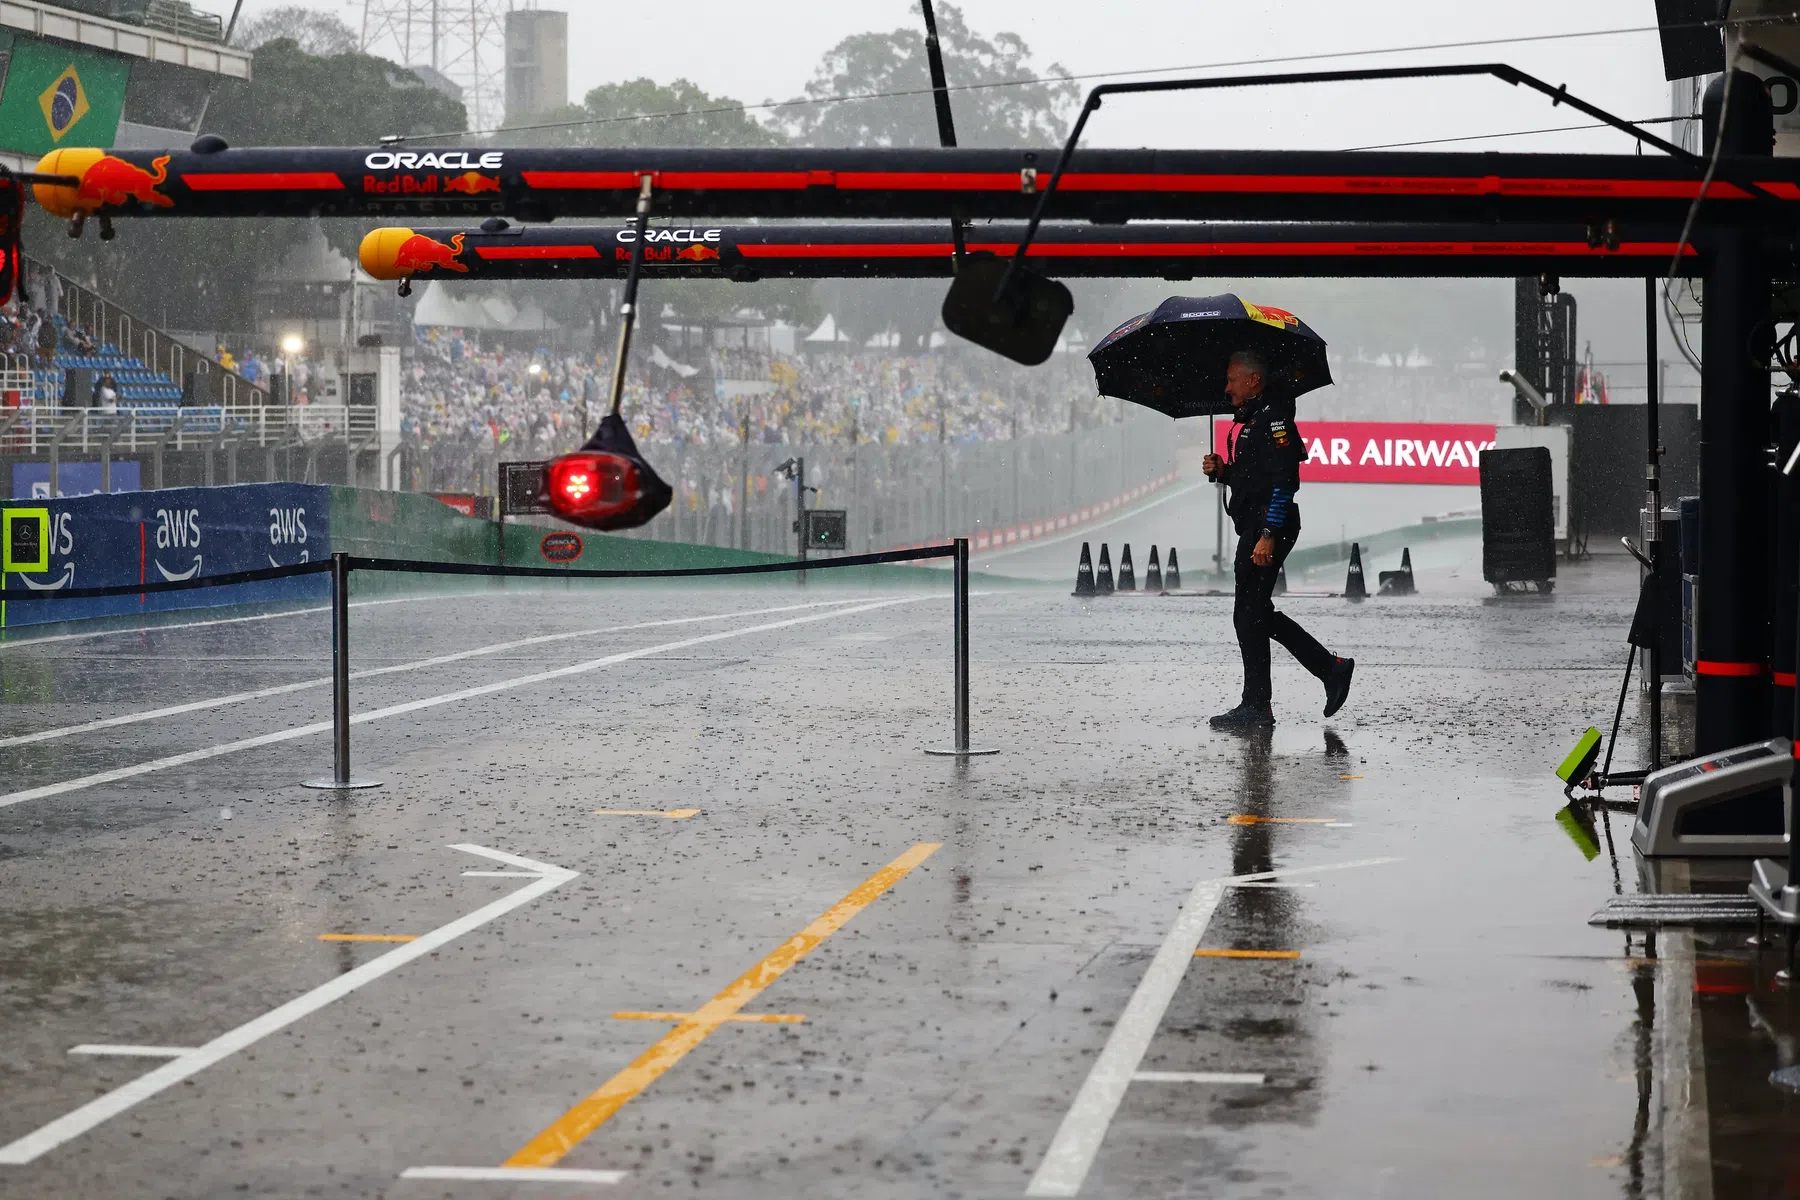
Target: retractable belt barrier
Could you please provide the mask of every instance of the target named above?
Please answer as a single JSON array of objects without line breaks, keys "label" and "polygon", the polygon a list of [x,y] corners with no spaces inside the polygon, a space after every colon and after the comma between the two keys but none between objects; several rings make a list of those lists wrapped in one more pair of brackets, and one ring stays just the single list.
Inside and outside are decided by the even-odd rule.
[{"label": "retractable belt barrier", "polygon": [[63,600],[153,594],[242,584],[329,572],[332,576],[333,772],[330,778],[306,781],[305,787],[340,790],[380,786],[378,781],[352,778],[350,767],[350,743],[348,581],[353,570],[419,574],[557,579],[611,579],[670,578],[798,573],[947,558],[952,559],[955,675],[955,745],[949,749],[927,749],[928,754],[963,758],[998,753],[994,750],[971,749],[969,729],[968,538],[957,538],[950,544],[831,558],[710,567],[647,569],[589,569],[509,566],[363,557],[336,552],[327,560],[164,582],[61,589],[32,595],[32,600]]},{"label": "retractable belt barrier", "polygon": [[510,576],[559,579],[578,578],[613,579],[718,576],[798,572],[953,557],[957,553],[954,544],[822,559],[710,567],[642,569],[583,569],[548,567],[518,567],[348,556],[349,569],[412,573],[481,576]]}]

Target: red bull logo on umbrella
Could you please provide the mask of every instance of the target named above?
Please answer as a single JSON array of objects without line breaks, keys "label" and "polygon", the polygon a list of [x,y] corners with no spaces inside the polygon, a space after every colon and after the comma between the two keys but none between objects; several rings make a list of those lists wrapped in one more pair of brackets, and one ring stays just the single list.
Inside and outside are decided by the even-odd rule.
[{"label": "red bull logo on umbrella", "polygon": [[1281,329],[1291,328],[1299,326],[1299,320],[1294,314],[1278,308],[1258,306],[1244,300],[1243,304],[1246,314],[1249,319]]}]

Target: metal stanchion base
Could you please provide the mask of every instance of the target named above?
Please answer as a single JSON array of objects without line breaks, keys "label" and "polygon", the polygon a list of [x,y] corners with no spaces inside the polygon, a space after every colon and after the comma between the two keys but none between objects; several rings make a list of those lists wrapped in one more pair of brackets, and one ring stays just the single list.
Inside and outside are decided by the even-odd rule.
[{"label": "metal stanchion base", "polygon": [[965,749],[945,748],[941,749],[933,748],[928,748],[923,752],[930,756],[955,757],[968,757],[997,755],[1001,751],[996,748],[979,748]]},{"label": "metal stanchion base", "polygon": [[379,780],[354,778],[341,782],[333,778],[328,777],[304,781],[299,786],[316,790],[362,790],[382,787],[384,782]]}]

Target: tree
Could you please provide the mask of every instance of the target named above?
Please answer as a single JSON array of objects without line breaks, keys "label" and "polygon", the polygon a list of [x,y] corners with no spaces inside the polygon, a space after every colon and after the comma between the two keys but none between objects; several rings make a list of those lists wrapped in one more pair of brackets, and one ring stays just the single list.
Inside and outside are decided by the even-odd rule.
[{"label": "tree", "polygon": [[666,86],[645,77],[601,86],[589,91],[582,104],[533,115],[512,124],[519,131],[504,136],[509,144],[604,147],[653,145],[660,146],[750,148],[780,145],[784,139],[781,134],[759,123],[745,112],[741,103],[728,97],[712,97],[688,80],[678,79]]},{"label": "tree", "polygon": [[[239,332],[251,328],[256,277],[308,236],[305,221],[152,218],[119,222],[119,239],[105,244],[90,236],[77,242],[62,236],[60,225],[35,207],[27,211],[27,250],[148,320],[183,328]],[[208,110],[206,129],[235,145],[373,145],[384,133],[425,134],[462,131],[467,125],[464,108],[391,62],[358,53],[314,56],[292,38],[278,38],[256,48],[251,81],[222,80]],[[368,222],[343,220],[324,223],[333,243],[352,257]]]},{"label": "tree", "polygon": [[[781,123],[794,140],[814,146],[936,146],[938,136],[921,20],[915,27],[849,36],[826,54],[806,87],[806,94],[781,110]],[[1028,45],[1015,33],[999,33],[990,41],[969,28],[957,6],[945,3],[936,8],[947,79],[953,90],[950,97],[959,145],[993,147],[1058,145],[1064,140],[1081,92],[1061,64],[1034,65]],[[863,94],[869,99],[839,100]]]},{"label": "tree", "polygon": [[360,49],[358,34],[334,14],[296,5],[291,5],[271,10],[241,23],[232,35],[234,44],[254,50],[272,41],[287,39],[295,41],[303,51],[311,55],[330,56],[355,53]]},{"label": "tree", "polygon": [[[500,137],[508,145],[603,147],[664,146],[750,148],[780,145],[783,135],[753,119],[734,98],[710,95],[685,78],[663,85],[645,77],[593,88],[581,103],[516,119]],[[704,280],[645,280],[645,313],[661,313],[667,305],[676,317],[702,325],[721,320],[748,306],[769,315],[800,322],[813,313],[808,283],[784,280],[752,285]],[[566,297],[551,315],[572,323],[592,318],[597,342],[611,345],[603,335],[605,318],[616,306],[621,284],[601,281],[583,298]]]},{"label": "tree", "polygon": [[463,132],[468,126],[464,106],[423,82],[416,74],[387,60],[355,52],[327,55],[312,54],[292,37],[264,43],[256,52],[251,82],[231,81],[222,84],[209,111],[207,130],[240,145],[374,145],[382,135],[421,135]]},{"label": "tree", "polygon": [[[779,110],[781,127],[797,142],[818,146],[936,146],[939,141],[921,19],[915,27],[849,36],[826,53],[806,87],[806,96]],[[953,89],[949,97],[960,146],[1050,146],[1062,142],[1081,92],[1060,64],[1034,65],[1029,47],[1018,34],[1002,32],[988,39],[969,28],[959,7],[941,3],[936,9],[947,80]],[[938,324],[945,283],[933,280],[871,282],[836,279],[819,285],[819,298],[858,343],[879,333],[896,332],[906,353],[924,349]],[[870,95],[869,99],[839,100],[852,95]]]}]

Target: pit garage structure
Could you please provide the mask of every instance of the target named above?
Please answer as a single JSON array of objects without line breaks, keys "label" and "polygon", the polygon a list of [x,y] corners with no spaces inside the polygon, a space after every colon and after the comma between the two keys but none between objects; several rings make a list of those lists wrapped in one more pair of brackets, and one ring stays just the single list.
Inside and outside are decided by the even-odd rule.
[{"label": "pit garage structure", "polygon": [[[1263,276],[1700,276],[1706,295],[1701,337],[1701,548],[1707,588],[1698,635],[1697,754],[1762,739],[1781,725],[1770,661],[1774,595],[1768,413],[1776,325],[1775,286],[1800,279],[1800,161],[1773,158],[1772,106],[1761,83],[1743,71],[1723,75],[1705,98],[1703,156],[1693,155],[1503,65],[1341,73],[1242,80],[1248,83],[1463,74],[1528,84],[1622,129],[1662,154],[1605,155],[1396,152],[1076,150],[1069,158],[1027,261],[1042,273],[1189,278],[1200,273]],[[519,228],[510,223],[628,216],[648,180],[656,218],[672,218],[690,233],[648,268],[750,279],[782,275],[949,276],[953,267],[950,219],[966,220],[969,248],[1003,253],[1018,243],[1016,230],[982,223],[1030,219],[1058,159],[1056,151],[962,149],[582,149],[407,148],[235,149],[207,136],[186,151],[56,150],[38,168],[81,183],[35,187],[43,207],[73,222],[129,216],[444,218],[470,220],[469,228],[427,230],[398,276],[456,278],[622,273],[617,229]],[[828,227],[754,226],[693,240],[694,225],[744,220],[843,223]],[[867,226],[872,221],[942,221],[934,230]],[[1138,222],[1226,222],[1251,224],[1144,226]],[[390,235],[396,253],[412,231]]]}]

